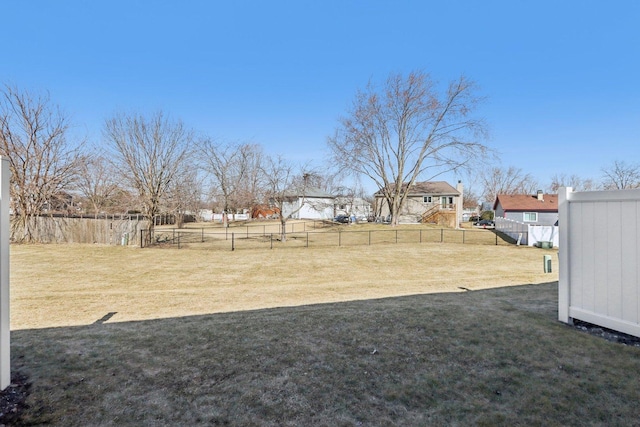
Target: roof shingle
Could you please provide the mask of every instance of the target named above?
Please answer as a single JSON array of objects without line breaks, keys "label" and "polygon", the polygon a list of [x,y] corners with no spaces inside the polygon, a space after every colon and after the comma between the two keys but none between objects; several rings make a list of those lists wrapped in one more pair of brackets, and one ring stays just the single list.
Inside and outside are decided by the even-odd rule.
[{"label": "roof shingle", "polygon": [[[424,182],[417,182],[412,185],[408,192],[408,196],[435,195],[454,195],[452,196],[460,195],[460,192],[453,187],[445,181],[428,181]],[[375,194],[379,196],[382,195],[381,190]],[[403,189],[406,188],[407,184],[403,184]]]},{"label": "roof shingle", "polygon": [[499,203],[505,212],[512,211],[552,212],[558,212],[558,198],[557,194],[542,194],[542,200],[538,200],[537,195],[512,195],[500,194],[496,197],[496,201],[494,204],[494,210],[496,209]]}]

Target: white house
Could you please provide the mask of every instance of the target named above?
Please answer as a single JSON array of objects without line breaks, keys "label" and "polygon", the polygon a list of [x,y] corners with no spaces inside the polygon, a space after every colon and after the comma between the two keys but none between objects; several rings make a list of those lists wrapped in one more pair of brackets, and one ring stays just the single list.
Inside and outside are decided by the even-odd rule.
[{"label": "white house", "polygon": [[374,213],[370,202],[364,199],[359,197],[339,196],[335,196],[335,208],[334,215],[343,215],[356,216],[357,218],[368,217]]},{"label": "white house", "polygon": [[283,216],[295,219],[332,219],[334,216],[335,197],[328,193],[316,188],[309,188],[304,191],[297,193],[292,193],[283,204],[282,209]]}]

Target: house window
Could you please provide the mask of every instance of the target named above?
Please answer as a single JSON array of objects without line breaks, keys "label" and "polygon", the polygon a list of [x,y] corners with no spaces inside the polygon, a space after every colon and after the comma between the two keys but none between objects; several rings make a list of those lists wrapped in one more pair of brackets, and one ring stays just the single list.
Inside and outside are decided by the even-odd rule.
[{"label": "house window", "polygon": [[423,196],[423,202],[426,203],[431,203],[432,201],[432,196]]},{"label": "house window", "polygon": [[524,212],[523,215],[523,221],[526,222],[537,222],[537,212]]},{"label": "house window", "polygon": [[450,208],[453,203],[453,197],[451,196],[442,196],[441,199],[441,204],[443,208]]}]

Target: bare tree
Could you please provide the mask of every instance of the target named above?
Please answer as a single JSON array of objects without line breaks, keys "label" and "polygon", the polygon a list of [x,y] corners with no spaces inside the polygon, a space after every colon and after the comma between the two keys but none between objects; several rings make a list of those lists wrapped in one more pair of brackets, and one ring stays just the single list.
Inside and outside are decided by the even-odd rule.
[{"label": "bare tree", "polygon": [[492,203],[494,202],[498,194],[534,194],[537,190],[538,184],[530,174],[524,173],[521,169],[511,166],[507,168],[494,167],[487,170],[483,173],[481,173],[479,177],[484,189],[483,193],[483,197],[485,201]]},{"label": "bare tree", "polygon": [[351,185],[336,186],[332,193],[336,195],[335,201],[338,209],[350,217],[364,215],[368,217],[373,212],[366,205],[370,207],[373,203],[373,197],[366,194],[360,183],[356,182]]},{"label": "bare tree", "polygon": [[281,226],[281,241],[286,241],[286,222],[302,209],[303,205],[286,211],[285,206],[291,206],[291,202],[299,197],[304,198],[314,174],[306,172],[281,156],[267,156],[264,160],[261,170],[263,174],[266,187],[266,196],[270,203],[279,211],[279,215]]},{"label": "bare tree", "polygon": [[205,139],[201,145],[203,168],[211,177],[214,190],[213,196],[221,202],[223,211],[227,213],[238,213],[239,210],[252,207],[260,197],[260,191],[262,187],[260,170],[263,155],[260,147],[254,144],[218,143],[210,139]]},{"label": "bare tree", "polygon": [[467,166],[474,160],[484,157],[489,149],[477,140],[485,135],[484,122],[471,116],[480,100],[474,93],[476,89],[474,82],[462,77],[450,83],[446,92],[440,94],[429,76],[421,72],[413,72],[406,76],[398,74],[391,75],[379,90],[370,83],[364,92],[358,92],[347,117],[341,119],[339,128],[328,143],[333,153],[334,161],[347,171],[370,178],[378,186],[389,206],[393,225],[397,225],[398,215],[405,202],[409,190],[418,177],[426,176],[430,179],[444,173]]},{"label": "bare tree", "polygon": [[179,175],[171,181],[170,185],[167,191],[166,201],[165,206],[168,212],[172,212],[176,219],[176,228],[184,228],[185,218],[188,212],[192,212],[195,216],[199,208],[202,191],[202,183],[196,168],[184,168],[179,171]]},{"label": "bare tree", "polygon": [[248,208],[252,208],[258,203],[263,201],[265,197],[265,184],[262,172],[262,165],[264,158],[262,147],[256,144],[244,144],[241,148],[241,162],[244,166],[243,178],[239,183],[234,199],[237,206]]},{"label": "bare tree", "polygon": [[96,218],[100,213],[104,212],[107,207],[114,204],[114,198],[117,194],[119,189],[115,172],[112,166],[105,157],[99,155],[87,158],[86,162],[80,165],[78,172],[77,188],[81,196],[90,204],[90,208]]},{"label": "bare tree", "polygon": [[604,189],[608,190],[615,189],[631,189],[640,187],[640,164],[628,164],[623,161],[614,161],[611,165],[602,169],[603,175],[604,175],[603,184]]},{"label": "bare tree", "polygon": [[149,117],[134,114],[130,115],[118,114],[105,122],[104,135],[111,151],[112,160],[132,189],[136,191],[142,206],[142,213],[150,222],[148,240],[153,234],[155,216],[161,213],[161,208],[174,179],[180,179],[190,149],[192,148],[193,136],[180,120],[172,121],[161,111]]},{"label": "bare tree", "polygon": [[48,95],[35,95],[6,85],[0,92],[0,154],[9,158],[11,174],[10,196],[14,218],[12,222],[12,239],[22,242],[32,242],[36,240],[37,218],[59,196],[70,189],[77,174],[78,167],[83,164],[84,158],[80,153],[81,144],[71,144],[67,139],[69,121],[56,105],[52,104]]},{"label": "bare tree", "polygon": [[560,187],[570,187],[577,191],[587,191],[596,190],[597,186],[592,179],[584,179],[576,175],[567,176],[566,174],[554,174],[552,177],[551,183],[549,187],[549,191],[554,193],[557,192]]},{"label": "bare tree", "polygon": [[463,195],[463,209],[477,209],[480,205],[480,198],[474,190],[470,186],[464,190]]}]

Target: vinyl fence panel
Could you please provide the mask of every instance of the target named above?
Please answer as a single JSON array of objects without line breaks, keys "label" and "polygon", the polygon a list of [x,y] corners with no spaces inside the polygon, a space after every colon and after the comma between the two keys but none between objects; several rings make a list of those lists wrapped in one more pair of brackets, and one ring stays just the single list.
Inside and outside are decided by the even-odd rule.
[{"label": "vinyl fence panel", "polygon": [[573,192],[571,188],[561,188],[559,194],[560,241],[559,264],[559,320],[567,323],[577,319],[640,337],[639,293],[640,239],[640,189],[590,192]]},{"label": "vinyl fence panel", "polygon": [[9,241],[10,225],[9,221],[10,199],[10,167],[8,158],[4,157],[0,157],[0,390],[3,390],[10,385],[11,378],[10,347],[10,266]]}]

